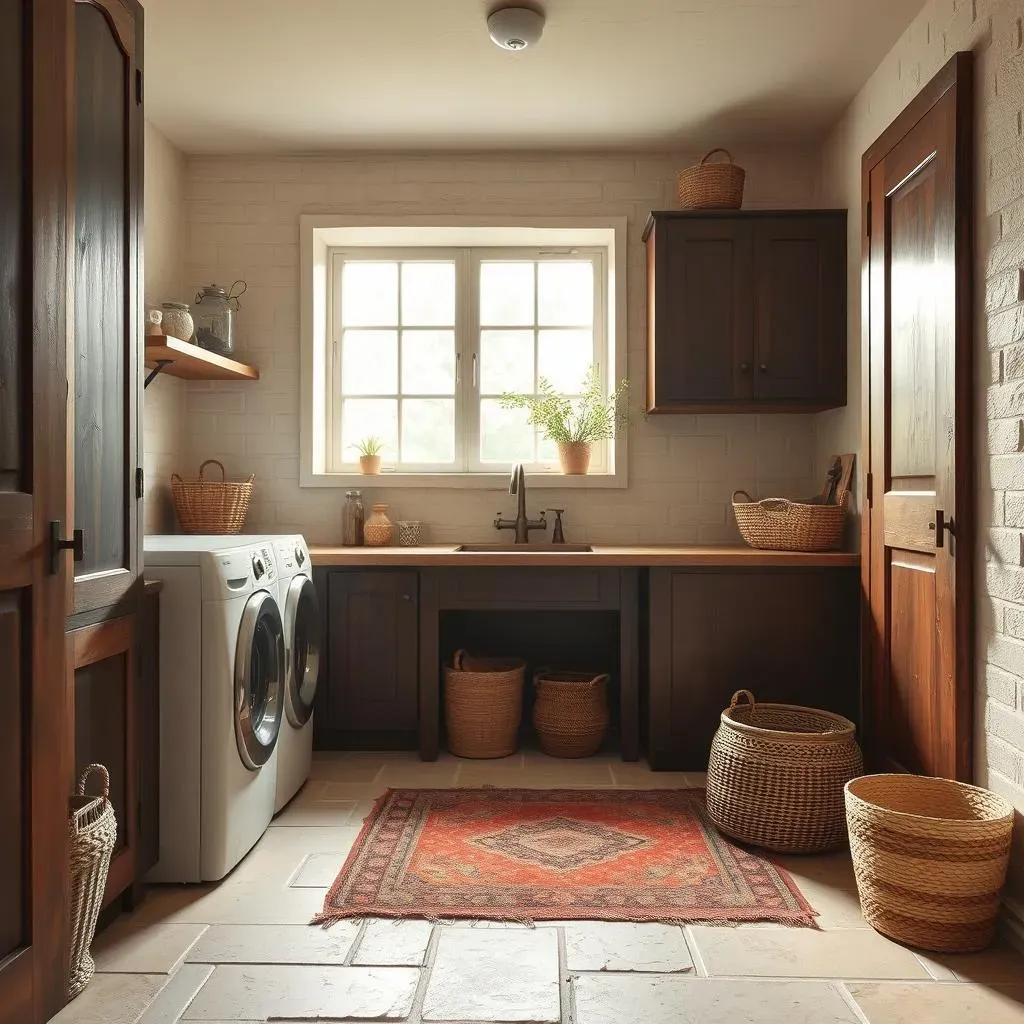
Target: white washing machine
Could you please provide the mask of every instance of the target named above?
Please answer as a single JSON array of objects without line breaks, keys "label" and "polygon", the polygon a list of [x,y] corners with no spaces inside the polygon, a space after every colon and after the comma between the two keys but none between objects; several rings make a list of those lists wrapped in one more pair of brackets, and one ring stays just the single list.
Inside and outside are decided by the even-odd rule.
[{"label": "white washing machine", "polygon": [[284,713],[276,752],[276,788],[275,813],[283,809],[310,776],[313,739],[313,707],[320,667],[323,629],[318,599],[313,582],[308,548],[302,535],[266,538],[274,543],[279,579],[279,597],[284,625],[286,667],[285,678]]},{"label": "white washing machine", "polygon": [[265,539],[233,536],[159,536],[144,538],[145,576],[164,582],[160,603],[160,737],[161,741],[160,860],[147,879],[159,882],[198,882],[222,879],[263,835],[273,815],[276,789],[274,756],[282,723],[285,680],[284,626],[279,604],[278,579],[273,544]]}]

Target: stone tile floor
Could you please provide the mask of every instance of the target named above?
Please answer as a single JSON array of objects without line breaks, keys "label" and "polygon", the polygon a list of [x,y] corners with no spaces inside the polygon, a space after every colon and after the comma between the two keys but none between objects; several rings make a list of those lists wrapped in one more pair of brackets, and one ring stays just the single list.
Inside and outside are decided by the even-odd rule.
[{"label": "stone tile floor", "polygon": [[544,923],[534,928],[491,923],[436,925],[419,921],[344,922],[326,930],[309,926],[375,798],[389,787],[497,786],[631,788],[702,785],[700,775],[656,773],[607,758],[570,763],[528,753],[498,762],[418,761],[413,755],[351,754],[316,757],[312,778],[239,867],[218,886],[154,888],[138,912],[117,920],[94,944],[98,974],[85,992],[54,1019],[54,1024],[161,1024],[196,1021],[212,1024],[264,1024],[268,1021],[561,1022],[576,1024],[768,1024],[966,1024],[1024,1024],[1024,958],[1003,945],[981,954],[953,957],[918,954],[881,938],[860,917],[848,855],[783,859],[819,916],[822,932],[760,923],[730,928],[589,922]]}]

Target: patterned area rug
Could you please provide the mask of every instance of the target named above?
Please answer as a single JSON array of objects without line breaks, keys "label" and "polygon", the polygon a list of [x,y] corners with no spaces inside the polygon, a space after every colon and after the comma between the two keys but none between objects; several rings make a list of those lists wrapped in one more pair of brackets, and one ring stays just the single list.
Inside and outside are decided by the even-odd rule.
[{"label": "patterned area rug", "polygon": [[440,919],[535,920],[585,919],[611,921],[712,922],[768,921],[814,927],[814,912],[787,873],[766,858],[721,837],[707,819],[702,790],[528,790],[490,789],[391,790],[378,801],[314,923],[327,924],[341,919],[366,916]]}]

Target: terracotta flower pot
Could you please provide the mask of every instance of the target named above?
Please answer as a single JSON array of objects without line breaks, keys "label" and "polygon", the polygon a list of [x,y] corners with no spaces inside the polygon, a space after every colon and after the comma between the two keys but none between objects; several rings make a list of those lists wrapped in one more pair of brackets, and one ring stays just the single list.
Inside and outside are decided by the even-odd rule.
[{"label": "terracotta flower pot", "polygon": [[588,471],[591,457],[591,445],[587,443],[576,443],[572,444],[560,443],[558,447],[561,465],[563,473],[567,475],[586,475]]},{"label": "terracotta flower pot", "polygon": [[381,467],[381,456],[377,455],[365,455],[360,457],[359,461],[362,474],[367,475],[379,475]]}]

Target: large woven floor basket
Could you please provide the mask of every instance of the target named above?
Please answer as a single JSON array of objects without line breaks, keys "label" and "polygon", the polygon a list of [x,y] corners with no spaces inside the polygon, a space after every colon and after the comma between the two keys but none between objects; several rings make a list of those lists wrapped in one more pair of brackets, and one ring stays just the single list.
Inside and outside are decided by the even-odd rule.
[{"label": "large woven floor basket", "polygon": [[525,664],[518,660],[475,657],[460,649],[454,654],[453,667],[445,667],[445,718],[449,750],[455,755],[468,758],[497,758],[510,755],[517,749],[519,730],[522,716]]},{"label": "large woven floor basket", "polygon": [[843,543],[847,502],[845,492],[837,504],[807,504],[780,498],[768,498],[756,502],[746,491],[735,491],[732,498],[736,522],[744,541],[752,548],[795,551],[827,551],[840,549]]},{"label": "large woven floor basket", "polygon": [[554,672],[545,669],[536,671],[534,678],[535,692],[533,711],[533,720],[542,751],[551,756],[569,758],[589,757],[597,753],[603,743],[609,722],[607,691],[609,679],[608,674]]},{"label": "large woven floor basket", "polygon": [[864,770],[861,751],[855,740],[855,726],[847,719],[831,712],[791,705],[756,703],[750,691],[742,690],[735,693],[712,742],[707,779],[707,809],[712,820],[721,832],[735,839],[779,852],[808,853],[824,851],[844,845],[847,839],[844,806],[844,785]]},{"label": "large woven floor basket", "polygon": [[[207,460],[200,466],[198,479],[186,480],[176,473],[171,476],[173,502],[181,529],[185,534],[236,534],[242,531],[248,513],[253,491],[254,474],[246,481],[227,481],[225,467],[217,460]],[[206,466],[218,466],[221,474],[221,480],[206,479],[204,473]]]},{"label": "large woven floor basket", "polygon": [[[109,774],[103,765],[90,764],[79,778],[69,821],[70,845],[70,900],[71,936],[66,991],[68,999],[76,997],[87,986],[95,971],[95,965],[89,951],[93,938],[106,884],[111,856],[116,842],[117,826],[114,811],[109,798]],[[101,779],[101,796],[87,796],[86,790],[90,777],[94,773]]]},{"label": "large woven floor basket", "polygon": [[851,850],[862,914],[875,929],[898,942],[933,951],[966,952],[983,949],[992,942],[1010,855],[1014,810],[1008,801],[983,789],[943,779],[894,774],[863,776],[846,786],[846,804]]}]

